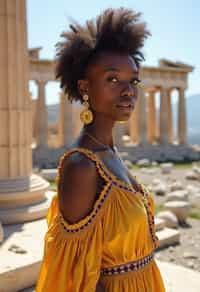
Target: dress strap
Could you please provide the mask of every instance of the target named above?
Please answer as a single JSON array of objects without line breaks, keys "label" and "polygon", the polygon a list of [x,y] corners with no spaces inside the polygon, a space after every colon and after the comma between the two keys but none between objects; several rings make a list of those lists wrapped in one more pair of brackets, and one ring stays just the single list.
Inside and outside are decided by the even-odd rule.
[{"label": "dress strap", "polygon": [[58,169],[58,173],[56,181],[57,181],[58,184],[60,178],[62,169],[63,169],[64,163],[69,156],[74,153],[80,153],[84,155],[95,163],[97,169],[101,177],[107,182],[109,182],[112,178],[108,173],[106,169],[105,168],[103,163],[93,151],[86,148],[73,148],[73,149],[65,151],[63,155],[60,159]]}]

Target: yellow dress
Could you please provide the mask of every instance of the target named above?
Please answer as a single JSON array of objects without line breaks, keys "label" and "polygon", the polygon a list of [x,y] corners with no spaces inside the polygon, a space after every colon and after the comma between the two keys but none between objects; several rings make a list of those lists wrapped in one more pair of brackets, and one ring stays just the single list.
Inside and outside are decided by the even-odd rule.
[{"label": "yellow dress", "polygon": [[82,148],[78,148],[66,152],[61,159],[58,173],[58,181],[64,160],[72,153],[76,151],[81,152],[94,162],[100,175],[103,177],[106,183],[103,189],[95,203],[92,210],[88,216],[74,224],[70,224],[63,218],[58,206],[58,196],[56,195],[53,199],[47,215],[48,229],[45,238],[44,254],[36,290],[38,292],[95,292],[99,276],[104,288],[105,292],[161,292],[165,291],[163,281],[153,255],[155,249],[159,244],[158,239],[155,234],[155,230],[153,214],[154,212],[154,202],[151,193],[145,189],[143,185],[136,180],[141,191],[139,192],[135,191],[133,186],[116,178],[99,158],[92,151]]}]

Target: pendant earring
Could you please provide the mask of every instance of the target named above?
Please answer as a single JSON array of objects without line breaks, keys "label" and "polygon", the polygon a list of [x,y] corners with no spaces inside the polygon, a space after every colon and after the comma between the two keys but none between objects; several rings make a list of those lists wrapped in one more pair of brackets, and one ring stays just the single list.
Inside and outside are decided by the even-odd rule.
[{"label": "pendant earring", "polygon": [[84,94],[83,97],[84,103],[83,101],[83,106],[85,107],[81,113],[80,114],[80,118],[83,124],[90,124],[93,120],[93,114],[91,110],[89,108],[89,104],[88,99],[89,101],[89,96],[86,94]]}]

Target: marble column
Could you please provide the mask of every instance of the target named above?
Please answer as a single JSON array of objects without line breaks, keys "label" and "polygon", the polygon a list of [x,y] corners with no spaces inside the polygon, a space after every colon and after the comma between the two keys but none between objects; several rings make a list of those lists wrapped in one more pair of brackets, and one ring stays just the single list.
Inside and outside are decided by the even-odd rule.
[{"label": "marble column", "polygon": [[174,136],[173,125],[173,116],[172,111],[171,96],[171,91],[169,88],[168,92],[168,96],[167,100],[168,106],[167,104],[168,116],[168,125],[169,137],[169,141],[172,145],[174,141],[174,137],[173,134]]},{"label": "marble column", "polygon": [[138,118],[139,136],[139,143],[142,144],[146,144],[147,142],[147,112],[146,103],[145,88],[143,87],[139,87],[138,92]]},{"label": "marble column", "polygon": [[68,99],[66,95],[62,92],[60,94],[60,101],[59,120],[59,127],[58,125],[59,131],[58,129],[59,135],[60,145],[63,146],[69,146],[72,142],[74,138],[74,121],[73,110],[71,102]]},{"label": "marble column", "polygon": [[[40,205],[38,210],[36,202],[41,202],[48,184],[44,186],[43,181],[35,176],[31,177],[32,169],[32,154],[31,145],[32,139],[31,116],[31,100],[28,89],[29,75],[26,24],[26,4],[25,0],[1,0],[0,3],[0,123],[1,127],[0,142],[0,219],[1,223],[16,223],[31,220],[45,216],[46,212]],[[33,202],[34,208],[30,209]]]},{"label": "marble column", "polygon": [[150,143],[152,143],[156,141],[157,127],[156,114],[155,97],[155,90],[149,90],[148,93],[148,139]]},{"label": "marble column", "polygon": [[169,134],[168,113],[168,92],[167,88],[162,87],[160,93],[160,143],[163,144],[168,144],[169,142]]},{"label": "marble column", "polygon": [[48,114],[46,106],[45,89],[46,81],[41,80],[37,80],[36,82],[38,86],[38,96],[36,108],[36,141],[37,147],[43,148],[48,147]]},{"label": "marble column", "polygon": [[185,89],[183,88],[179,88],[179,92],[178,109],[178,138],[179,144],[185,144],[186,142],[186,134],[187,136],[186,129],[186,114],[185,97]]}]

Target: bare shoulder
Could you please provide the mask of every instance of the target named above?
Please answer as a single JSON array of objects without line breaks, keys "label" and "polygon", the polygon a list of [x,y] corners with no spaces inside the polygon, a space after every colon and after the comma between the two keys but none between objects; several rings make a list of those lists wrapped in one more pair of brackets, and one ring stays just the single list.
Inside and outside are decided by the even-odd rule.
[{"label": "bare shoulder", "polygon": [[65,160],[62,167],[60,180],[59,185],[59,196],[60,208],[63,215],[66,220],[70,223],[75,223],[82,219],[89,214],[92,208],[95,201],[96,192],[98,179],[98,175],[95,163],[83,154],[75,152],[68,156]]}]

